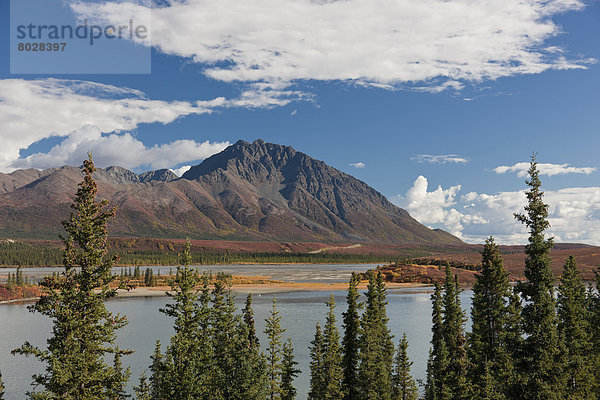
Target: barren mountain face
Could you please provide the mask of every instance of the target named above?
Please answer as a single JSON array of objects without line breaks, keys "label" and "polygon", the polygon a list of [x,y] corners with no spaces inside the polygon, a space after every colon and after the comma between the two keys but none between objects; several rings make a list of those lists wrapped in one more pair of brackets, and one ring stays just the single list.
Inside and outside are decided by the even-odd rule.
[{"label": "barren mountain face", "polygon": [[[443,231],[430,229],[417,222],[405,211],[393,205],[382,195],[365,183],[292,148],[258,140],[252,143],[240,141],[192,168],[179,179],[169,169],[136,174],[119,166],[99,169],[95,176],[98,183],[100,196],[118,208],[117,217],[111,227],[111,234],[131,236],[251,239],[342,241],[358,241],[392,243],[418,242],[423,243],[459,243],[459,239]],[[63,167],[43,171],[25,170],[0,175],[0,235],[8,237],[54,237],[61,230],[60,221],[68,216],[70,202],[82,177],[77,167]]]}]

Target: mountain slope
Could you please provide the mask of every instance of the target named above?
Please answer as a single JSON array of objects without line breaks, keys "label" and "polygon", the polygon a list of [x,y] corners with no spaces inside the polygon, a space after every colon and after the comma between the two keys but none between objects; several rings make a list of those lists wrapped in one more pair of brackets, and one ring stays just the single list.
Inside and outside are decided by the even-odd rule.
[{"label": "mountain slope", "polygon": [[[458,239],[446,232],[426,228],[365,183],[355,178],[291,148],[258,140],[253,143],[240,141],[192,168],[179,179],[167,170],[153,171],[138,175],[121,167],[100,168],[96,175],[100,196],[118,208],[117,219],[112,223],[111,230],[114,234],[141,236],[249,239],[286,240],[357,241],[396,243],[414,242],[423,243],[460,243]],[[68,216],[71,199],[81,178],[80,171],[72,166],[43,171],[28,170],[0,176],[0,235],[12,237],[48,237],[60,231],[60,220]]]}]

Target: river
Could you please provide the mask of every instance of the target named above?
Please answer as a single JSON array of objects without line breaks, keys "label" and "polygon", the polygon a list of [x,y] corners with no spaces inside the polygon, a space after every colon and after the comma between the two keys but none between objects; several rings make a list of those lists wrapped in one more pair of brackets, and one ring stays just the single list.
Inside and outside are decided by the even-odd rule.
[{"label": "river", "polygon": [[[0,367],[6,387],[6,399],[25,399],[25,391],[30,390],[31,374],[41,371],[42,365],[35,359],[9,355],[11,350],[21,345],[25,340],[42,347],[51,330],[50,321],[42,316],[28,312],[26,304],[0,305]],[[124,364],[131,367],[132,375],[131,380],[135,384],[140,374],[147,370],[156,340],[160,339],[163,344],[168,343],[172,330],[172,321],[158,311],[170,300],[165,297],[114,299],[106,304],[112,312],[127,315],[130,324],[118,333],[118,344],[136,351],[124,359]],[[412,372],[415,378],[424,379],[431,335],[431,307],[430,296],[433,289],[420,287],[388,290],[388,306],[389,326],[395,337],[395,344],[405,331],[409,341],[409,356],[414,363]],[[278,305],[287,337],[292,337],[296,357],[302,372],[296,381],[299,399],[306,399],[309,386],[309,343],[313,339],[315,323],[319,321],[324,325],[327,308],[325,304],[331,293],[324,291],[301,291],[276,294]],[[373,266],[363,265],[288,265],[282,266],[266,265],[240,266],[203,266],[198,268],[242,275],[268,275],[276,279],[309,282],[345,282],[352,271],[364,271]],[[262,344],[267,343],[264,334],[264,320],[270,311],[273,295],[262,294],[254,296],[254,308],[257,327]],[[341,314],[345,309],[345,291],[335,291],[334,295],[337,304],[338,326],[341,326]],[[462,295],[463,309],[469,310],[471,291],[464,291]],[[243,305],[245,295],[238,295],[236,302],[240,309]]]}]

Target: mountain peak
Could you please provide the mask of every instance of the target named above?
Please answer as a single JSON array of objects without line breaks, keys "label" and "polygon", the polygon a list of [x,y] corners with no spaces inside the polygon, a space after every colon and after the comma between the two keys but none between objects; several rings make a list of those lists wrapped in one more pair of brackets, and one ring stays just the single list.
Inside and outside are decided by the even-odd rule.
[{"label": "mountain peak", "polygon": [[242,140],[205,160],[185,173],[181,179],[196,181],[205,188],[238,223],[258,229],[268,226],[286,231],[292,228],[304,232],[309,231],[325,237],[355,240],[372,240],[388,242],[406,241],[429,242],[459,241],[450,235],[426,228],[410,217],[408,213],[392,204],[381,194],[365,183],[351,176],[288,146],[271,143],[258,139],[251,143]]},{"label": "mountain peak", "polygon": [[[179,179],[170,171],[165,169],[138,174],[118,166],[98,170],[95,177],[99,183],[99,196],[118,208],[117,218],[111,226],[113,234],[163,237],[189,237],[299,241],[364,242],[405,243],[460,243],[459,239],[443,231],[435,231],[423,226],[369,185],[351,176],[288,146],[271,143],[258,139],[253,142],[239,141],[190,169]],[[0,176],[0,231],[12,234],[30,232],[33,225],[37,235],[56,233],[60,228],[60,220],[69,216],[69,205],[82,177],[81,170],[73,166],[39,172],[31,171]]]}]

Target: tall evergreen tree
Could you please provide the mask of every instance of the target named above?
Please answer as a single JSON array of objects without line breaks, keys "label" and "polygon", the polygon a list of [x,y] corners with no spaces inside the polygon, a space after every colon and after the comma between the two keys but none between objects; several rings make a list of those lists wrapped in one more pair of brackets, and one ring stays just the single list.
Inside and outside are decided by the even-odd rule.
[{"label": "tall evergreen tree", "polygon": [[[254,313],[252,307],[252,296],[248,295],[243,313],[243,322],[238,325],[239,336],[235,339],[239,347],[237,353],[238,367],[240,371],[238,380],[241,382],[241,391],[246,399],[259,399],[264,400],[267,395],[267,371],[265,358],[261,352],[259,340],[256,334],[254,317]],[[292,394],[292,382],[295,376],[294,371],[293,348],[287,349],[285,345],[282,350],[283,353],[282,358],[283,366],[288,368],[290,382],[286,383],[290,386],[285,387],[286,393]],[[286,355],[286,351],[293,352]]]},{"label": "tall evergreen tree", "polygon": [[590,399],[598,394],[595,390],[594,363],[591,338],[589,311],[586,294],[586,289],[574,257],[570,256],[566,261],[561,277],[558,293],[558,306],[559,332],[566,351],[566,360],[564,369],[567,379],[566,399]]},{"label": "tall evergreen tree", "polygon": [[152,396],[152,392],[150,384],[148,382],[148,378],[144,372],[140,377],[139,381],[139,385],[134,387],[135,396],[136,400],[153,400]]},{"label": "tall evergreen tree", "polygon": [[521,375],[527,379],[520,393],[523,400],[535,399],[546,400],[563,399],[565,384],[563,377],[561,354],[556,312],[556,303],[554,295],[554,280],[551,267],[550,251],[553,246],[553,238],[545,239],[545,232],[550,225],[548,221],[548,205],[544,203],[538,167],[534,154],[528,172],[529,178],[526,182],[529,188],[526,192],[528,203],[525,209],[526,214],[515,214],[515,218],[529,228],[529,238],[526,247],[525,276],[528,281],[519,283],[518,288],[525,303],[522,313],[525,337],[520,361]]},{"label": "tall evergreen tree", "polygon": [[325,386],[325,395],[324,399],[329,400],[340,400],[344,399],[343,381],[342,352],[340,344],[340,336],[336,325],[335,308],[335,302],[333,293],[327,303],[329,310],[324,328],[323,353],[323,371]]},{"label": "tall evergreen tree", "polygon": [[424,385],[424,400],[437,400],[437,390],[435,378],[433,349],[430,348],[427,362],[426,371],[426,379]]},{"label": "tall evergreen tree", "polygon": [[[166,399],[191,399],[201,397],[205,388],[204,382],[198,378],[201,370],[205,368],[209,359],[202,351],[206,349],[201,346],[198,337],[200,322],[199,318],[198,293],[196,287],[200,282],[189,266],[190,262],[190,245],[189,241],[185,244],[178,268],[179,277],[174,283],[168,295],[173,298],[173,302],[168,304],[160,312],[174,319],[174,328],[175,332],[166,351],[166,356],[160,370],[161,387],[157,389],[160,396]],[[145,276],[149,276],[148,271]]]},{"label": "tall evergreen tree", "polygon": [[165,367],[165,362],[164,357],[161,350],[161,345],[159,340],[157,340],[155,345],[155,349],[151,358],[152,362],[150,367],[151,375],[150,379],[151,399],[154,400],[158,400],[166,397],[165,388],[167,386],[164,382],[166,378]]},{"label": "tall evergreen tree", "polygon": [[460,290],[456,278],[452,276],[450,266],[445,267],[446,278],[444,287],[443,306],[443,330],[444,340],[448,353],[448,365],[445,376],[446,386],[452,391],[452,398],[457,400],[469,398],[467,379],[467,367],[468,363],[466,354],[464,329],[465,317],[464,312],[461,307],[460,297]]},{"label": "tall evergreen tree", "polygon": [[[590,322],[589,325],[591,334],[592,346],[591,351],[593,360],[593,364],[595,372],[595,386],[594,388],[596,393],[600,393],[600,268],[595,272],[596,280],[596,292],[594,293],[591,288],[588,292],[588,300]],[[600,399],[600,395],[596,395],[598,399]]]},{"label": "tall evergreen tree", "polygon": [[409,359],[407,351],[408,347],[408,341],[405,332],[399,343],[395,361],[394,371],[392,379],[393,392],[392,396],[393,400],[417,400],[418,396],[418,389],[410,371],[413,364]]},{"label": "tall evergreen tree", "polygon": [[387,325],[388,321],[386,309],[387,303],[385,286],[381,272],[375,273],[370,272],[368,289],[366,296],[366,308],[361,320],[361,329],[359,358],[360,362],[359,369],[360,398],[366,400],[391,400],[391,379],[394,349],[392,337]]},{"label": "tall evergreen tree", "polygon": [[321,400],[325,398],[326,389],[326,385],[324,373],[324,338],[320,324],[317,321],[314,339],[311,343],[310,352],[311,359],[310,366],[310,388],[308,396],[308,400]]},{"label": "tall evergreen tree", "polygon": [[23,286],[25,283],[24,276],[23,278],[23,273],[20,267],[17,267],[16,272],[15,282],[16,286]]},{"label": "tall evergreen tree", "polygon": [[248,329],[248,343],[253,346],[259,346],[259,340],[256,334],[255,322],[254,317],[254,313],[252,307],[252,295],[248,293],[246,300],[245,307],[243,311],[243,318],[246,325]]},{"label": "tall evergreen tree", "polygon": [[212,387],[211,392],[218,397],[225,399],[231,398],[239,389],[237,385],[242,382],[233,379],[237,372],[235,351],[236,345],[236,327],[237,325],[234,313],[235,309],[233,298],[223,282],[216,281],[214,285],[213,294],[213,311],[211,320],[213,331],[213,337],[212,346],[214,350],[214,358],[212,375],[211,379]]},{"label": "tall evergreen tree", "polygon": [[343,365],[343,386],[345,393],[345,400],[359,400],[358,383],[359,347],[360,323],[360,317],[359,312],[360,308],[358,286],[360,282],[359,275],[353,273],[349,285],[347,296],[347,309],[343,314],[343,321],[344,335],[342,341]]},{"label": "tall evergreen tree", "polygon": [[[267,394],[266,367],[264,360],[261,355],[258,345],[249,341],[249,328],[243,320],[241,316],[236,314],[233,296],[230,289],[230,283],[225,280],[217,280],[214,285],[213,298],[213,320],[212,324],[214,356],[214,364],[212,374],[213,385],[212,394],[224,399],[264,400]],[[280,354],[283,362],[283,347]],[[279,365],[280,375],[283,367]],[[251,308],[247,311],[252,313]]]},{"label": "tall evergreen tree", "polygon": [[129,367],[125,373],[124,372],[121,360],[122,354],[118,353],[114,355],[112,380],[110,383],[108,390],[108,398],[112,400],[124,400],[130,397],[126,392],[126,388],[130,374]]},{"label": "tall evergreen tree", "polygon": [[168,387],[165,381],[167,377],[165,371],[165,358],[162,353],[160,341],[158,339],[154,347],[154,352],[150,358],[152,362],[150,365],[150,370],[151,374],[150,379],[151,398],[154,400],[162,399],[167,397],[165,392]]},{"label": "tall evergreen tree", "polygon": [[118,371],[106,363],[106,357],[129,354],[115,345],[116,331],[127,324],[126,318],[109,312],[103,303],[116,295],[116,290],[109,287],[114,278],[110,273],[115,259],[107,259],[107,222],[116,214],[114,209],[106,210],[107,201],[96,202],[97,186],[92,176],[96,169],[91,154],[82,167],[86,178],[79,185],[70,219],[62,222],[67,235],[61,238],[65,246],[64,257],[65,270],[59,279],[46,278],[41,284],[45,293],[30,309],[50,318],[53,324],[52,336],[47,340],[47,349],[41,349],[27,343],[12,353],[34,356],[47,365],[45,372],[34,376],[34,384],[43,388],[40,392],[28,394],[34,399],[59,399],[63,400],[78,399],[108,399],[110,395],[110,385],[127,377],[128,371]]},{"label": "tall evergreen tree", "polygon": [[282,337],[284,330],[281,326],[281,318],[277,309],[277,304],[276,299],[274,296],[272,310],[266,321],[265,333],[267,336],[268,341],[267,354],[266,353],[267,361],[268,399],[271,400],[281,399],[281,377],[282,373],[281,369],[282,351]]},{"label": "tall evergreen tree", "polygon": [[284,343],[282,350],[282,366],[281,389],[281,400],[295,400],[297,391],[294,385],[294,380],[301,371],[297,367],[298,364],[295,360],[293,350],[293,344],[290,338]]},{"label": "tall evergreen tree", "polygon": [[2,380],[2,375],[0,371],[0,400],[3,400],[4,398],[5,392],[5,388],[4,384]]},{"label": "tall evergreen tree", "polygon": [[508,278],[509,274],[504,267],[499,248],[491,236],[486,242],[482,254],[482,265],[473,288],[473,295],[471,317],[473,322],[472,329],[468,342],[468,355],[471,367],[470,378],[475,397],[494,399],[503,399],[509,391],[509,387],[515,378],[513,359],[513,350],[510,341],[519,331],[512,320],[511,306],[512,292]]},{"label": "tall evergreen tree", "polygon": [[432,305],[432,346],[428,363],[427,379],[426,386],[426,400],[446,400],[451,399],[451,394],[450,389],[446,384],[446,376],[449,364],[448,353],[444,331],[443,312],[443,300],[442,287],[436,282],[434,292],[431,297]]}]

